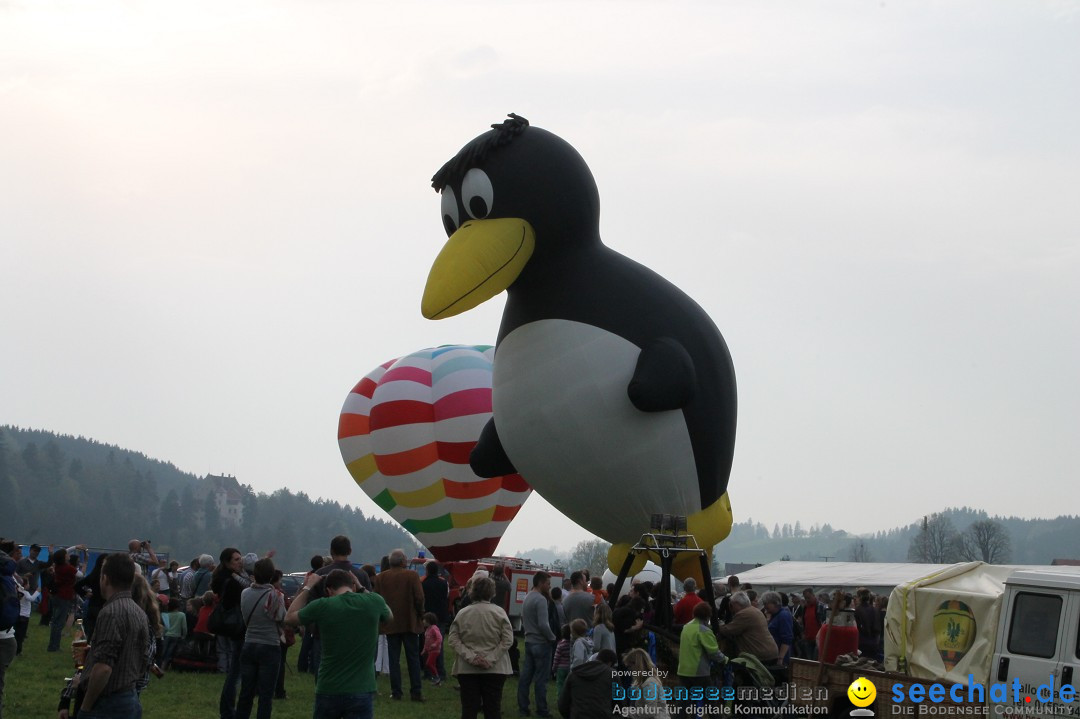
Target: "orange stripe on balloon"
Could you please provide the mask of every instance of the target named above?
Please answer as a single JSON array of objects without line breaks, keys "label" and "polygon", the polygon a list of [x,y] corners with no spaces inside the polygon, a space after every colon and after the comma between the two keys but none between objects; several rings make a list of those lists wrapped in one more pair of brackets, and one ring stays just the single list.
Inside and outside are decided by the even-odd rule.
[{"label": "orange stripe on balloon", "polygon": [[400,476],[424,469],[440,459],[436,443],[432,443],[401,452],[392,454],[376,455],[376,461],[379,471],[388,476]]},{"label": "orange stripe on balloon", "polygon": [[369,417],[365,415],[352,414],[346,413],[339,416],[338,439],[369,434]]},{"label": "orange stripe on balloon", "polygon": [[520,509],[520,505],[511,507],[501,505],[497,505],[494,509],[492,520],[496,522],[509,521],[513,519]]},{"label": "orange stripe on balloon", "polygon": [[443,479],[444,490],[448,498],[461,499],[472,499],[487,496],[497,491],[501,486],[503,480],[499,477],[479,481],[467,482],[461,482]]}]

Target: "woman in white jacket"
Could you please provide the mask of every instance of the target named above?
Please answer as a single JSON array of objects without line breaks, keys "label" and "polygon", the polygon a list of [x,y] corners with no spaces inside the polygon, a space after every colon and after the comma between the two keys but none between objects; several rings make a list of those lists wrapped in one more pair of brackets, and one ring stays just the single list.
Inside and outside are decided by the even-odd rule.
[{"label": "woman in white jacket", "polygon": [[495,592],[495,582],[487,576],[472,578],[469,594],[470,604],[458,612],[449,630],[448,641],[456,656],[451,673],[456,676],[461,686],[462,719],[475,719],[482,708],[485,719],[501,719],[501,702],[503,686],[506,678],[512,671],[508,650],[514,641],[512,628],[505,611],[490,602]]}]

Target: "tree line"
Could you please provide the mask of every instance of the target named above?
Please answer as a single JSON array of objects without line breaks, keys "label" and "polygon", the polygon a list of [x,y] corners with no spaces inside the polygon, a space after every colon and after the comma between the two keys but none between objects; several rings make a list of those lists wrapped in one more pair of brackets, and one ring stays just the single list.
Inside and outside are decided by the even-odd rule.
[{"label": "tree line", "polygon": [[1067,515],[1046,519],[990,516],[984,511],[968,507],[944,509],[906,525],[866,535],[856,535],[827,525],[814,525],[800,533],[797,522],[788,533],[782,526],[770,533],[765,525],[751,519],[735,524],[729,537],[716,547],[716,554],[722,562],[765,563],[778,560],[948,563],[977,560],[1000,564],[1049,564],[1054,558],[1080,558],[1076,549],[1080,544],[1080,517]]},{"label": "tree line", "polygon": [[[1014,517],[991,517],[985,512],[967,507],[945,509],[907,525],[861,536],[824,524],[814,524],[804,529],[800,523],[782,525],[776,524],[771,532],[764,523],[749,518],[733,525],[730,536],[714,548],[714,571],[718,576],[726,563],[763,564],[779,560],[818,561],[951,563],[977,560],[997,564],[1021,564],[1046,565],[1056,558],[1080,558],[1076,548],[1080,546],[1080,516],[1062,516],[1051,519],[1025,519]],[[609,544],[600,540],[584,540],[565,553],[549,549],[533,549],[523,555],[542,557],[544,561],[559,568],[586,568],[603,573]]]},{"label": "tree line", "polygon": [[394,523],[365,515],[360,509],[283,488],[269,494],[256,492],[248,485],[243,485],[243,522],[239,527],[222,522],[202,479],[144,455],[81,438],[5,426],[0,428],[0,522],[3,534],[24,543],[71,545],[82,542],[94,547],[123,548],[131,538],[148,539],[183,565],[202,552],[216,556],[225,545],[262,554],[274,548],[276,564],[286,572],[307,569],[311,555],[328,553],[329,539],[340,533],[351,537],[355,560],[375,563],[396,546],[411,552],[418,548],[413,538]]}]

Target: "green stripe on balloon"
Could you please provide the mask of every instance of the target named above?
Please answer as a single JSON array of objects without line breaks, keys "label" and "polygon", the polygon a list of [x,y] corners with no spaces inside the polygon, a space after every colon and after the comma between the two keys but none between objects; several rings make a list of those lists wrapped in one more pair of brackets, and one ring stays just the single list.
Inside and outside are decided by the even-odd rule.
[{"label": "green stripe on balloon", "polygon": [[385,511],[389,512],[397,506],[396,502],[393,498],[388,489],[385,489],[373,498],[373,501],[381,508]]},{"label": "green stripe on balloon", "polygon": [[424,520],[411,519],[405,520],[402,524],[405,529],[413,534],[422,533],[434,533],[448,531],[453,529],[453,524],[451,514],[445,514],[441,516]]}]

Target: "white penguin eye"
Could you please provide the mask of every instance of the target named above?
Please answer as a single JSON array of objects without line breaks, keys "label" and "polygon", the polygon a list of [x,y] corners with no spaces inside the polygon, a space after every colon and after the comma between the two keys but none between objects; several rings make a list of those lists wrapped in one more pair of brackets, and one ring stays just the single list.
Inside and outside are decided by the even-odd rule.
[{"label": "white penguin eye", "polygon": [[459,225],[459,213],[457,199],[455,194],[451,187],[446,186],[442,189],[441,196],[441,209],[443,222],[445,230],[448,236],[452,235]]},{"label": "white penguin eye", "polygon": [[473,219],[483,219],[491,212],[493,204],[493,187],[489,178],[483,170],[474,167],[465,174],[461,187],[466,211]]}]

